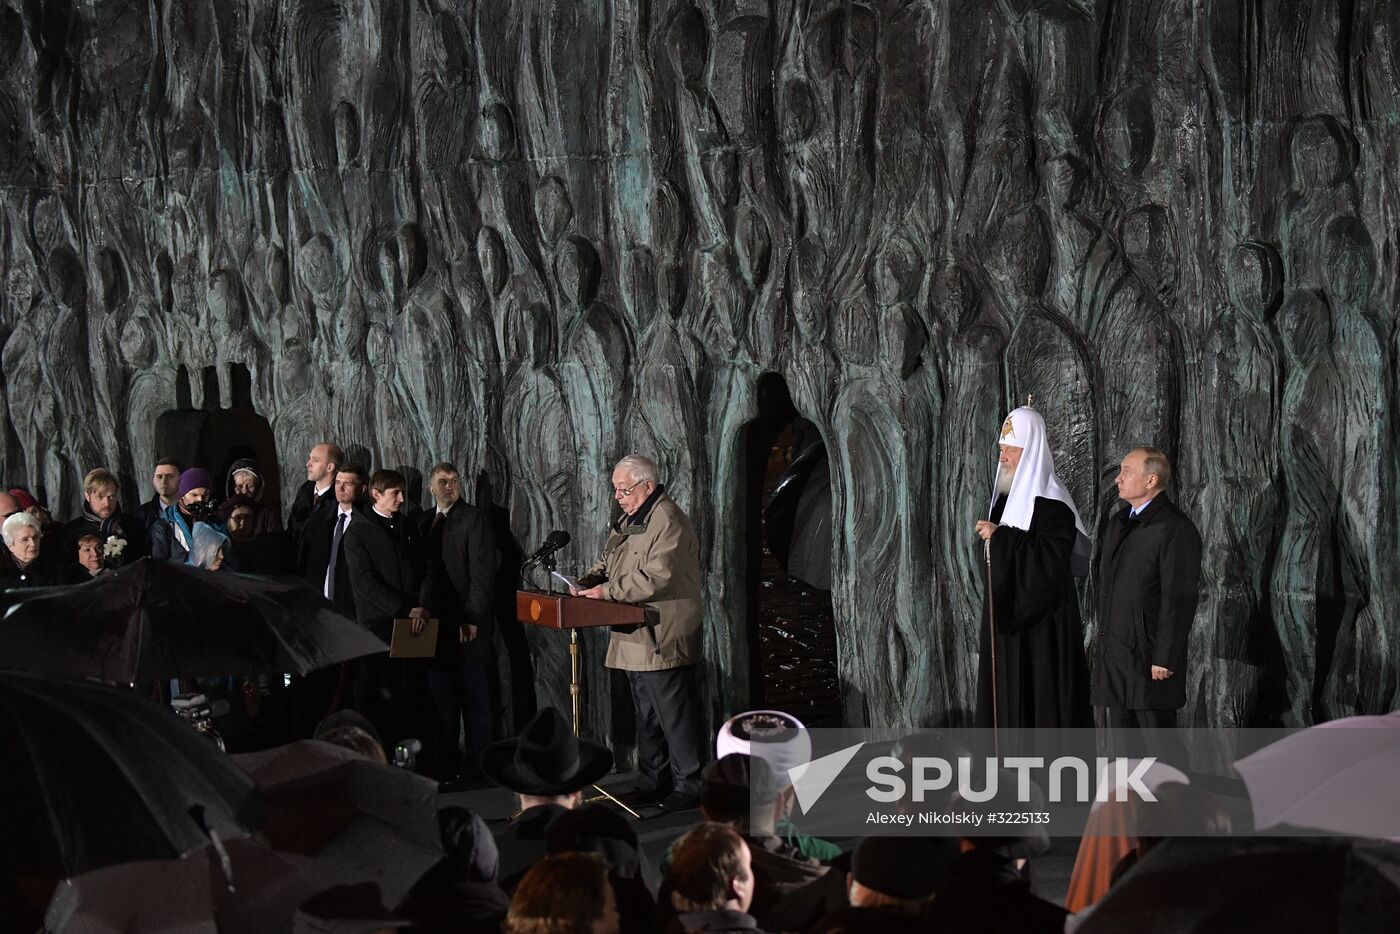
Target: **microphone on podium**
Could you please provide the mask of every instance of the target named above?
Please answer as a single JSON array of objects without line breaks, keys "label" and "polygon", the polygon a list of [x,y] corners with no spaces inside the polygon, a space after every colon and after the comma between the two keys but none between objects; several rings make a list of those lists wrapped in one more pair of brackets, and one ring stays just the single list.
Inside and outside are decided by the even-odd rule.
[{"label": "microphone on podium", "polygon": [[550,532],[543,544],[526,560],[532,562],[540,560],[553,554],[567,545],[570,540],[569,532],[562,530],[555,530]]}]

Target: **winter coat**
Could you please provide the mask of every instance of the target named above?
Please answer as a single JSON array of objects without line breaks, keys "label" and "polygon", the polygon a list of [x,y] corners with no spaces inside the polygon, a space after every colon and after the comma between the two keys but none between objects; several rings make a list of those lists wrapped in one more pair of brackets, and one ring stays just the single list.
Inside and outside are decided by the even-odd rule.
[{"label": "winter coat", "polygon": [[[1181,708],[1186,702],[1186,672],[1189,635],[1197,606],[1201,568],[1202,540],[1193,522],[1163,493],[1157,494],[1134,520],[1126,507],[1108,521],[1100,564],[1097,656],[1092,685],[1092,700],[1095,705],[1140,710],[1167,710]],[[1156,665],[1174,672],[1165,680],[1152,681],[1151,668]]]},{"label": "winter coat", "polygon": [[699,663],[702,645],[702,612],[698,540],[687,516],[660,487],[635,515],[617,522],[608,538],[601,558],[588,572],[587,577],[604,582],[604,595],[608,600],[645,605],[655,613],[655,645],[648,628],[642,625],[629,632],[613,630],[605,662],[607,667],[633,671],[663,670]]}]

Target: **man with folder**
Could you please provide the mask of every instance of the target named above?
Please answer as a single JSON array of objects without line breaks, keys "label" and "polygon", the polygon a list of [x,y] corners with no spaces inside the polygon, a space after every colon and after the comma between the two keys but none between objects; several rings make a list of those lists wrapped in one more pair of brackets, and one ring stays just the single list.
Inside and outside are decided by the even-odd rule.
[{"label": "man with folder", "polygon": [[[424,548],[416,526],[400,513],[404,500],[405,477],[393,470],[378,470],[370,478],[371,507],[346,527],[341,544],[349,568],[358,622],[386,642],[393,642],[395,619],[409,619],[412,635],[428,638],[427,625],[432,615],[427,606]],[[425,663],[417,658],[411,661],[379,655],[363,658],[355,686],[355,708],[370,719],[391,744],[409,736],[424,736],[424,727],[432,734],[431,701],[427,698]],[[425,653],[432,656],[432,646]]]}]

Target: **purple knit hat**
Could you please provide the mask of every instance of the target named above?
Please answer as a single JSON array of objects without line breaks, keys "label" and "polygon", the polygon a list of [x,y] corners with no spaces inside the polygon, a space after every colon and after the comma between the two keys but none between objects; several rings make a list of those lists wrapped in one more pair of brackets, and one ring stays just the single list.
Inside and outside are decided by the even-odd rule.
[{"label": "purple knit hat", "polygon": [[205,469],[198,467],[193,467],[186,470],[180,475],[178,487],[178,496],[182,498],[192,490],[201,488],[212,489],[212,481],[210,475]]}]

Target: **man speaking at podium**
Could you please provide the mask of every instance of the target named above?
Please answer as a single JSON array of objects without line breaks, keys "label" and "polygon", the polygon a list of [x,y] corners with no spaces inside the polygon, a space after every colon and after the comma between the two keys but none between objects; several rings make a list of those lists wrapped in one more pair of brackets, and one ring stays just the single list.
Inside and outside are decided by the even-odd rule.
[{"label": "man speaking at podium", "polygon": [[611,477],[614,497],[624,513],[612,526],[601,557],[579,581],[578,596],[647,605],[658,616],[653,633],[646,627],[611,634],[605,665],[626,672],[636,711],[639,780],[634,790],[621,798],[630,805],[657,804],[665,810],[682,810],[697,806],[706,741],[697,670],[702,646],[702,626],[698,540],[687,516],[658,483],[656,464],[644,457],[630,453],[618,462]]}]

